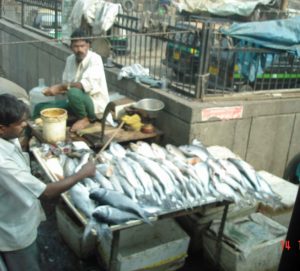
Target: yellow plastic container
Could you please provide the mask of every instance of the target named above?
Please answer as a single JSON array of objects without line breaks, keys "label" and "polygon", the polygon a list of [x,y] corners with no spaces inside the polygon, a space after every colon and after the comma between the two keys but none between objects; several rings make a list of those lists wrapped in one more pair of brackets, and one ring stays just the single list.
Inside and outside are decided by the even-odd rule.
[{"label": "yellow plastic container", "polygon": [[43,137],[47,142],[52,143],[56,143],[59,141],[65,141],[66,137],[66,128],[67,112],[65,109],[57,108],[49,108],[41,111],[41,117],[43,121]]}]

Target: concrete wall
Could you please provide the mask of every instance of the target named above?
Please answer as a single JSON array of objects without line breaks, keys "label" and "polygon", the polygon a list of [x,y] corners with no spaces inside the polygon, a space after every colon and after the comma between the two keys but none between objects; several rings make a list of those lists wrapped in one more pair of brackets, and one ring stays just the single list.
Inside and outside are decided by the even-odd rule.
[{"label": "concrete wall", "polygon": [[[250,163],[258,170],[263,169],[282,177],[287,165],[296,154],[300,152],[300,93],[266,94],[257,94],[224,100],[215,98],[208,98],[206,102],[181,97],[170,92],[155,89],[151,89],[144,85],[140,85],[129,79],[117,80],[118,68],[110,68],[106,70],[109,91],[117,91],[137,100],[147,97],[157,98],[165,102],[165,107],[156,121],[157,126],[164,131],[164,143],[185,144],[196,138],[202,140],[205,145],[224,145]],[[52,84],[61,81],[61,76],[64,66],[64,62],[70,51],[63,45],[51,43],[38,42],[23,44],[15,44],[5,45],[5,43],[13,42],[38,40],[39,36],[33,34],[17,26],[0,20],[0,65],[11,80],[28,90],[37,85],[38,78],[45,78],[46,84]],[[224,108],[234,106],[240,106],[243,110],[242,118],[225,120],[214,118],[205,121],[201,118],[204,109],[213,107]]]}]

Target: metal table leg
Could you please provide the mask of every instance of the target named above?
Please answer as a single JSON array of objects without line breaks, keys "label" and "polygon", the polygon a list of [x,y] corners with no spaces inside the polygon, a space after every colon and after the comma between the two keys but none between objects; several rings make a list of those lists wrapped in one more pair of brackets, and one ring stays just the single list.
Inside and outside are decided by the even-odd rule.
[{"label": "metal table leg", "polygon": [[120,230],[117,230],[112,232],[112,239],[111,250],[109,264],[108,270],[110,271],[114,271],[117,270],[118,265],[118,261],[117,257],[119,250],[120,232]]},{"label": "metal table leg", "polygon": [[219,229],[217,238],[216,247],[216,252],[215,256],[216,264],[216,270],[221,270],[220,259],[221,261],[221,251],[222,247],[221,245],[223,233],[227,216],[229,206],[229,202],[226,202],[224,208],[222,218]]}]

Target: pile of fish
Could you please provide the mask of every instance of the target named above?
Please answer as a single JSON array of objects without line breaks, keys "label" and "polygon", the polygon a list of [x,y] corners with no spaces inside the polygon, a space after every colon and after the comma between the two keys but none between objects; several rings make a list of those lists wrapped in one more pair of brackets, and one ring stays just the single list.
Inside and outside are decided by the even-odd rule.
[{"label": "pile of fish", "polygon": [[[257,201],[273,206],[280,203],[280,197],[273,192],[269,184],[246,162],[238,158],[218,159],[213,157],[202,143],[196,140],[189,145],[176,146],[169,144],[163,147],[154,143],[150,144],[140,141],[136,143],[130,143],[127,150],[118,143],[112,142],[108,150],[101,153],[101,163],[97,164],[96,174],[94,178],[86,178],[70,189],[68,193],[75,206],[89,218],[95,219],[99,222],[111,225],[123,223],[130,220],[140,219],[149,223],[148,217],[180,209],[187,209],[213,202],[228,200],[241,205]],[[84,151],[79,158],[72,158],[64,154],[60,154],[60,160],[63,167],[65,176],[69,176],[80,169],[87,161],[92,154]]]}]

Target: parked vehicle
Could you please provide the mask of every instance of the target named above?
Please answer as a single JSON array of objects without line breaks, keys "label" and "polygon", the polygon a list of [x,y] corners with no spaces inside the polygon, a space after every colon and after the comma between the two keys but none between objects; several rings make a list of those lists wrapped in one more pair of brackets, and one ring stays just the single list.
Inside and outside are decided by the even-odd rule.
[{"label": "parked vehicle", "polygon": [[[238,41],[215,32],[210,37],[211,50],[208,58],[208,72],[209,74],[208,87],[214,89],[219,89],[225,91],[237,92],[257,90],[280,89],[295,88],[300,87],[300,58],[286,52],[270,50],[264,50],[253,44],[248,44],[242,41]],[[195,82],[196,78],[195,76],[199,71],[200,61],[203,61],[204,56],[201,56],[202,22],[179,22],[171,31],[176,32],[174,39],[169,40],[166,47],[166,56],[163,63],[173,70],[179,79],[188,82]],[[220,23],[217,27],[221,26]]]},{"label": "parked vehicle", "polygon": [[61,23],[62,19],[61,12],[57,12],[57,23],[56,20],[55,13],[53,10],[45,9],[39,9],[36,14],[33,20],[33,27],[34,27],[46,33],[51,37],[55,37],[55,29],[57,29],[58,37],[59,39],[61,36]]}]

